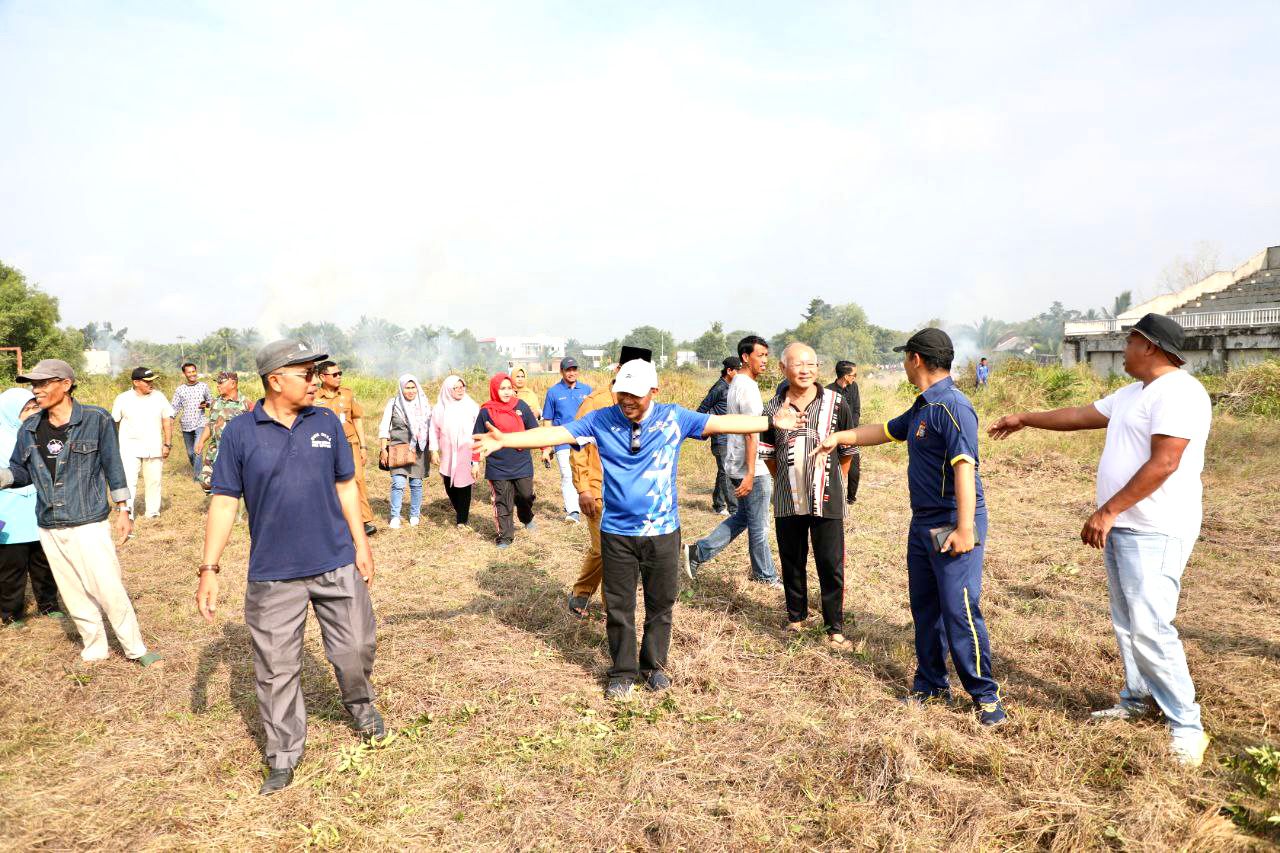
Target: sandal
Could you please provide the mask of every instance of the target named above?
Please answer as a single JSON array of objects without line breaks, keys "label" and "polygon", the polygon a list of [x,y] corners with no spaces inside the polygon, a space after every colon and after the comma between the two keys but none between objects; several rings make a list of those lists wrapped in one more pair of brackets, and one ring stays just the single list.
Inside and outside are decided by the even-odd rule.
[{"label": "sandal", "polygon": [[568,609],[572,615],[579,619],[585,619],[588,615],[589,598],[587,597],[570,595],[568,599]]},{"label": "sandal", "polygon": [[803,621],[789,622],[786,627],[786,631],[793,633],[802,633],[806,628],[807,624],[807,620],[801,620]]},{"label": "sandal", "polygon": [[835,633],[827,635],[827,642],[829,646],[839,649],[847,649],[851,647],[851,642],[840,633]]}]

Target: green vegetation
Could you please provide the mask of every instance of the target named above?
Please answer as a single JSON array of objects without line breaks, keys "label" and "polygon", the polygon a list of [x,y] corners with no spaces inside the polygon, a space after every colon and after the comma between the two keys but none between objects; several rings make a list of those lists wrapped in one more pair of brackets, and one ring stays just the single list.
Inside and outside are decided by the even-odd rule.
[{"label": "green vegetation", "polygon": [[[78,367],[82,362],[83,339],[79,331],[59,327],[60,318],[58,300],[28,282],[22,272],[0,261],[0,345],[22,347],[24,366],[33,365],[42,358],[60,358]],[[16,373],[14,353],[4,353],[0,361],[0,381],[11,382]]]}]

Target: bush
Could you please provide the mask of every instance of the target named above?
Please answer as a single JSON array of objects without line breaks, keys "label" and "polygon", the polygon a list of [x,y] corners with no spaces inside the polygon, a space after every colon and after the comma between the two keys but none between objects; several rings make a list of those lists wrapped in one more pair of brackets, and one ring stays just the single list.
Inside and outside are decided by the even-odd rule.
[{"label": "bush", "polygon": [[1237,415],[1251,415],[1272,418],[1280,418],[1280,359],[1271,359],[1223,374],[1207,375],[1200,377],[1213,398],[1218,409]]}]

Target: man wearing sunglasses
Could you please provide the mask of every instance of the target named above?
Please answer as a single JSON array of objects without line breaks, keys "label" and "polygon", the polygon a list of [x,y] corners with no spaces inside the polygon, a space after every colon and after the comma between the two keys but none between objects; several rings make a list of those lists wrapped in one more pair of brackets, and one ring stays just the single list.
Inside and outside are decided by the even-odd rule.
[{"label": "man wearing sunglasses", "polygon": [[270,771],[259,793],[273,794],[290,784],[306,743],[306,715],[301,682],[304,628],[309,605],[314,608],[328,659],[334,668],[344,704],[362,738],[380,737],[385,731],[370,680],[375,654],[375,623],[368,589],[374,578],[374,562],[361,518],[353,455],[342,425],[333,411],[315,406],[317,363],[328,357],[300,341],[285,339],[264,346],[256,357],[266,396],[250,412],[226,424],[214,468],[202,563],[198,569],[197,607],[205,620],[212,625],[217,607],[219,560],[228,541],[241,496],[248,512],[251,541],[244,615],[252,642],[259,708],[266,735],[265,757]]},{"label": "man wearing sunglasses", "polygon": [[344,433],[352,449],[356,470],[355,479],[358,490],[362,520],[367,535],[373,535],[376,531],[373,514],[368,498],[366,478],[367,455],[363,424],[364,412],[351,389],[343,386],[343,369],[338,363],[326,360],[317,365],[321,383],[315,399],[315,405],[329,409],[337,415],[344,428]]},{"label": "man wearing sunglasses", "polygon": [[[603,472],[603,504],[601,520],[601,547],[607,636],[613,663],[605,695],[609,700],[629,700],[637,676],[642,677],[649,690],[662,691],[671,686],[666,670],[673,611],[678,585],[680,537],[676,481],[679,453],[684,439],[721,434],[747,434],[763,432],[769,425],[764,417],[701,414],[676,405],[655,402],[659,381],[653,364],[637,358],[622,365],[612,385],[618,404],[588,414],[567,424],[504,434],[491,425],[487,434],[474,436],[482,457],[503,448],[533,449],[561,444],[596,444]],[[637,580],[644,584],[645,620],[643,635],[638,651],[634,624]],[[796,411],[788,409],[777,414],[779,428],[793,429],[799,420]]]}]

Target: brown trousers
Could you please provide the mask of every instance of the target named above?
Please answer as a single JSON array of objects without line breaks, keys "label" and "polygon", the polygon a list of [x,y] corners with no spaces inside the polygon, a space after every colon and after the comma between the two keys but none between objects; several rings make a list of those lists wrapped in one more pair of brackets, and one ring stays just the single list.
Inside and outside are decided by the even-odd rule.
[{"label": "brown trousers", "polygon": [[573,596],[589,599],[601,585],[603,568],[601,552],[600,512],[601,502],[597,501],[598,514],[594,517],[585,516],[590,532],[591,543],[589,551],[585,555],[578,577],[573,586]]},{"label": "brown trousers", "polygon": [[352,446],[355,462],[356,473],[355,478],[357,485],[362,521],[367,524],[373,522],[374,518],[368,496],[366,477],[367,456],[353,441]]}]

